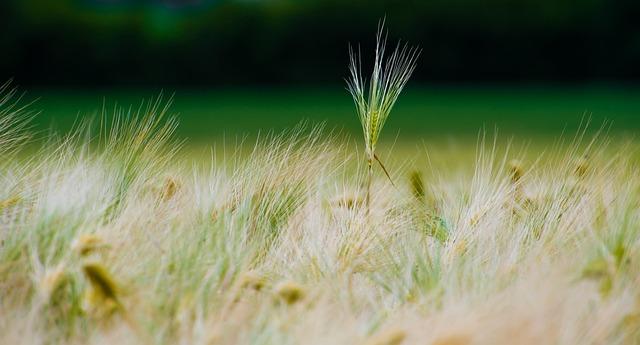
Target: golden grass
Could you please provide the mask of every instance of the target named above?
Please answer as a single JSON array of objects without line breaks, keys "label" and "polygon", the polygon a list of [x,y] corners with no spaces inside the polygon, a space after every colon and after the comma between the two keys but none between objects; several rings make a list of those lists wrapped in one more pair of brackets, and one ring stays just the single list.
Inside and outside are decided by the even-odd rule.
[{"label": "golden grass", "polygon": [[[516,150],[516,146],[479,142],[452,153],[439,148],[389,155],[397,189],[382,176],[373,177],[375,192],[368,209],[363,200],[363,172],[348,138],[331,136],[320,130],[296,130],[259,139],[247,154],[193,159],[182,156],[171,139],[171,128],[156,119],[163,107],[154,106],[148,114],[117,123],[128,132],[92,135],[91,125],[51,143],[25,161],[0,160],[3,173],[20,171],[18,180],[2,179],[3,201],[19,196],[0,210],[0,343],[143,344],[528,344],[632,344],[640,342],[640,182],[636,142],[610,142],[603,136],[588,138],[580,133],[574,140],[539,149]],[[19,141],[8,141],[17,145],[0,151],[9,154],[19,151]]]}]

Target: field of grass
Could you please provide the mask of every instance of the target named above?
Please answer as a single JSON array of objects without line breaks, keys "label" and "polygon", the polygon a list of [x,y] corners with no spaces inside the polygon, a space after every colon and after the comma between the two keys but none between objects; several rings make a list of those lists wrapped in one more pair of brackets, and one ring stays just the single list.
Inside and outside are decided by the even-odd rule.
[{"label": "field of grass", "polygon": [[[370,206],[365,203],[366,163],[359,136],[351,135],[360,129],[347,92],[317,90],[177,92],[172,111],[179,112],[180,127],[165,115],[162,102],[149,104],[130,113],[107,110],[108,127],[82,120],[101,105],[101,92],[58,92],[35,90],[26,97],[42,97],[29,109],[43,110],[30,130],[5,93],[0,109],[0,343],[139,344],[423,344],[446,345],[485,344],[635,344],[640,342],[640,183],[637,154],[640,145],[631,135],[640,127],[638,91],[622,89],[415,89],[401,98],[378,146],[395,186],[379,170],[373,175]],[[610,134],[577,131],[583,112],[592,112],[596,130],[604,117],[614,121]],[[154,93],[123,91],[108,94],[109,99],[132,105]],[[484,122],[490,130],[496,123],[507,140],[475,140]],[[57,136],[43,132],[53,120],[63,130],[77,119],[79,123],[71,133]],[[342,134],[318,129],[313,125],[293,128],[304,117],[313,123],[326,120],[328,129],[345,127]],[[246,142],[226,141],[224,148],[208,149],[225,134],[232,137],[248,134]],[[565,141],[550,141],[566,127]],[[400,145],[419,149],[392,149],[396,136]],[[194,147],[205,148],[209,154],[192,154]],[[185,137],[190,138],[183,150],[178,144]],[[252,135],[273,129],[276,134]]]}]

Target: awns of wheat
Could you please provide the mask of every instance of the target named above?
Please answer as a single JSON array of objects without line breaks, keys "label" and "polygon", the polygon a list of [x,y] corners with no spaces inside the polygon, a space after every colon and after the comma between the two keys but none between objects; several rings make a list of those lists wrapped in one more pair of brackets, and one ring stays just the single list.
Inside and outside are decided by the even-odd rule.
[{"label": "awns of wheat", "polygon": [[399,96],[416,67],[417,60],[421,52],[418,48],[399,43],[389,56],[385,56],[387,36],[384,30],[384,23],[381,23],[378,30],[374,64],[371,77],[368,83],[362,74],[361,54],[350,48],[350,76],[347,82],[347,87],[353,98],[358,116],[361,123],[364,136],[366,157],[368,170],[366,200],[367,210],[369,210],[371,189],[372,169],[374,161],[378,162],[387,176],[391,180],[389,173],[376,154],[376,147],[381,131]]}]

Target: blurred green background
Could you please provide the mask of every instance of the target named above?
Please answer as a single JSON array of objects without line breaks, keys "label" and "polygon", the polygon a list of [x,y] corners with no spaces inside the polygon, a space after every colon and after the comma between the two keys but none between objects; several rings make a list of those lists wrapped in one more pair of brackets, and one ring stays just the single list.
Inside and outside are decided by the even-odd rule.
[{"label": "blurred green background", "polygon": [[180,114],[180,134],[197,143],[220,137],[290,127],[303,120],[328,123],[328,127],[353,132],[360,129],[342,80],[347,76],[348,44],[360,44],[366,57],[371,57],[376,28],[380,18],[385,17],[391,40],[403,39],[424,48],[415,74],[390,121],[387,138],[434,138],[476,135],[481,128],[499,127],[503,133],[551,136],[574,131],[583,119],[590,118],[594,129],[608,119],[614,133],[635,133],[640,127],[640,2],[636,0],[392,0],[56,0],[5,0],[0,3],[1,46],[0,77],[27,91],[26,100],[39,99],[31,108],[42,111],[37,122],[38,128],[69,128],[75,119],[116,103],[133,106],[161,92],[175,94],[173,111]]}]

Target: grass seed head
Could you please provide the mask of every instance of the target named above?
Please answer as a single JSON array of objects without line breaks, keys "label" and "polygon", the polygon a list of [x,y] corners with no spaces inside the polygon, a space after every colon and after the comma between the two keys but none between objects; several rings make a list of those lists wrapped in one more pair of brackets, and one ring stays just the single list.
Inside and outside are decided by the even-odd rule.
[{"label": "grass seed head", "polygon": [[371,77],[368,83],[368,92],[361,70],[361,57],[350,49],[350,77],[347,81],[347,87],[353,98],[358,116],[361,122],[364,136],[366,153],[370,162],[374,159],[376,145],[381,131],[398,97],[415,69],[417,60],[420,54],[419,49],[398,44],[390,56],[385,57],[386,41],[386,34],[384,34],[384,23],[382,23],[378,31],[374,65]]},{"label": "grass seed head", "polygon": [[167,177],[164,182],[161,190],[160,195],[161,200],[166,202],[167,201],[171,200],[176,194],[179,190],[181,185],[180,184],[175,178],[171,177]]},{"label": "grass seed head", "polygon": [[521,161],[516,159],[512,159],[514,160],[509,161],[508,167],[511,180],[515,183],[519,181],[522,177],[524,175],[524,171],[523,166]]},{"label": "grass seed head", "polygon": [[16,195],[4,200],[0,201],[0,210],[2,210],[6,208],[12,207],[18,204],[21,200],[20,196],[18,196]]},{"label": "grass seed head", "polygon": [[83,264],[83,272],[90,286],[85,292],[84,305],[85,309],[97,316],[101,317],[110,315],[115,312],[119,304],[118,297],[118,287],[114,279],[105,267],[101,263],[92,262]]},{"label": "grass seed head", "polygon": [[346,193],[341,195],[340,195],[332,200],[331,203],[332,207],[351,209],[356,209],[361,207],[364,203],[363,197],[357,193]]},{"label": "grass seed head", "polygon": [[454,253],[459,256],[464,254],[467,252],[469,245],[468,247],[468,242],[464,239],[460,239],[454,242]]},{"label": "grass seed head", "polygon": [[81,256],[87,256],[97,251],[108,248],[108,245],[104,243],[101,237],[94,234],[82,234],[75,239],[72,243],[72,249],[76,252]]},{"label": "grass seed head", "polygon": [[416,198],[421,200],[424,199],[425,194],[424,185],[422,177],[422,175],[419,170],[418,172],[417,170],[411,173],[409,179],[412,193]]},{"label": "grass seed head", "polygon": [[587,156],[583,156],[576,160],[574,170],[574,174],[578,177],[582,178],[586,175],[589,169],[589,163],[588,158]]},{"label": "grass seed head", "polygon": [[278,284],[275,288],[275,293],[278,298],[282,301],[289,305],[292,305],[304,298],[305,292],[302,286],[294,282],[286,281]]},{"label": "grass seed head", "polygon": [[256,272],[252,271],[248,271],[242,275],[240,284],[242,288],[253,289],[251,290],[260,291],[265,287],[266,283],[266,278]]}]

